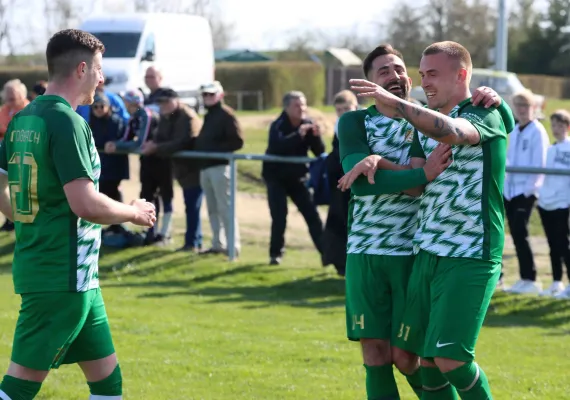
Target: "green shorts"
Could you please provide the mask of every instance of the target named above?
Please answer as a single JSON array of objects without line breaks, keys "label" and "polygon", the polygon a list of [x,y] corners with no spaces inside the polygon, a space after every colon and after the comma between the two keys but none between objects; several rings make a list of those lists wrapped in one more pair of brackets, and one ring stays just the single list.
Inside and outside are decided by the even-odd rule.
[{"label": "green shorts", "polygon": [[413,264],[414,256],[396,256],[357,254],[348,254],[346,265],[346,316],[347,336],[349,340],[357,341],[362,338],[391,340],[395,337],[404,310],[406,289]]},{"label": "green shorts", "polygon": [[62,364],[71,364],[83,361],[90,361],[107,357],[115,352],[112,340],[104,303],[100,288],[84,292],[51,292],[22,294],[22,304],[15,331],[11,358],[13,362],[28,368],[45,371],[58,368]]},{"label": "green shorts", "polygon": [[501,263],[497,262],[465,258],[440,257],[421,250],[416,256],[407,292],[406,307],[394,345],[429,360],[435,357],[447,358],[464,362],[473,361],[475,353],[475,345],[500,274]]}]

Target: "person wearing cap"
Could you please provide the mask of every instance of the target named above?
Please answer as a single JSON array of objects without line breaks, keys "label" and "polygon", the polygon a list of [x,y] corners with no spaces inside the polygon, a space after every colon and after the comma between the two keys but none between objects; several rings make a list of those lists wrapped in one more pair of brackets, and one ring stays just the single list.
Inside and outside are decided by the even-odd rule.
[{"label": "person wearing cap", "polygon": [[[117,114],[121,118],[124,120],[125,124],[130,120],[130,115],[125,106],[123,99],[117,94],[105,89],[105,80],[98,85],[95,92],[105,94],[108,98],[110,103],[110,107],[113,113]],[[76,113],[80,114],[89,124],[89,120],[91,113],[91,107],[88,105],[81,105],[77,107]]]},{"label": "person wearing cap", "polygon": [[[122,119],[112,112],[109,99],[103,92],[97,92],[94,97],[94,101],[91,107],[91,114],[89,120],[89,125],[92,131],[95,144],[98,149],[103,149],[107,142],[120,140],[123,136],[126,128],[126,125]],[[100,154],[101,172],[99,180],[99,191],[116,201],[122,202],[122,196],[119,188],[121,181],[129,179],[129,170],[128,157],[126,154],[116,155]],[[106,230],[112,232],[118,232],[120,229],[120,225],[112,225]]]},{"label": "person wearing cap", "polygon": [[[234,223],[234,247],[238,255],[241,247],[239,229],[237,218],[231,221],[230,206],[230,174],[228,160],[218,159],[203,159],[199,161],[201,166],[200,179],[200,184],[204,192],[212,231],[212,247],[202,253],[226,253],[229,240],[229,225]],[[233,110],[223,103],[224,91],[220,82],[216,81],[201,87],[201,93],[207,113],[201,130],[195,142],[194,150],[204,152],[234,152],[242,148],[244,143],[242,132]],[[222,227],[225,234],[222,239]]]},{"label": "person wearing cap", "polygon": [[[199,251],[202,246],[202,234],[200,216],[200,212],[202,201],[202,190],[200,186],[198,165],[195,159],[183,158],[172,159],[171,155],[180,151],[191,150],[195,139],[199,132],[202,125],[202,121],[193,109],[180,101],[177,93],[169,88],[163,88],[161,94],[157,99],[160,110],[160,119],[155,140],[146,141],[142,147],[142,154],[164,157],[172,162],[174,175],[183,190],[186,212],[186,231],[184,245],[178,250],[185,251]],[[171,214],[165,213],[160,234],[164,237],[170,237],[170,228]]]},{"label": "person wearing cap", "polygon": [[[123,100],[130,115],[129,121],[123,137],[118,141],[110,141],[105,144],[105,151],[112,154],[117,150],[138,150],[145,142],[154,138],[158,127],[159,116],[144,105],[144,96],[140,90],[135,89],[127,91],[124,95]],[[141,155],[140,164],[141,197],[158,205],[157,193],[159,190],[165,212],[171,212],[172,206],[172,178],[163,180],[163,170],[168,170],[168,163],[158,157]],[[144,244],[151,244],[164,241],[155,231],[158,224],[159,208],[156,209],[157,222],[154,227],[148,229]]]}]

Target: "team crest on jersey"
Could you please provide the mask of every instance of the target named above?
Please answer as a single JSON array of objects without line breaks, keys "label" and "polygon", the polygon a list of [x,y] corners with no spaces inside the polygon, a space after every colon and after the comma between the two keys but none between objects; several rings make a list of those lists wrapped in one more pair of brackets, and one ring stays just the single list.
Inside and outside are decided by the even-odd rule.
[{"label": "team crest on jersey", "polygon": [[405,137],[405,142],[410,143],[413,141],[413,136],[414,130],[413,128],[409,128],[406,130]]}]

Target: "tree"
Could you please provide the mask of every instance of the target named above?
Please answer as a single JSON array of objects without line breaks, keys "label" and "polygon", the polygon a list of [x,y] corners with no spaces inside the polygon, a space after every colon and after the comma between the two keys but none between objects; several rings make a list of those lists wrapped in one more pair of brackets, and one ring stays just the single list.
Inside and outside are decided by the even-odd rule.
[{"label": "tree", "polygon": [[9,53],[13,55],[15,51],[12,34],[14,26],[13,25],[13,13],[16,9],[18,5],[18,0],[0,0],[0,52],[6,48],[7,48]]},{"label": "tree", "polygon": [[427,45],[425,23],[422,11],[412,7],[405,3],[395,10],[388,25],[388,34],[389,42],[393,47],[401,52],[408,66],[418,66],[423,51]]}]

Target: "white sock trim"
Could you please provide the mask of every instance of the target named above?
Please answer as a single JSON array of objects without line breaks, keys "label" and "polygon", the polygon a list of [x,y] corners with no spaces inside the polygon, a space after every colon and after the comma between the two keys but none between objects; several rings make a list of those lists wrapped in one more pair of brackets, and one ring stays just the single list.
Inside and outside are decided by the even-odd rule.
[{"label": "white sock trim", "polygon": [[1,390],[0,391],[0,399],[3,400],[11,400],[11,399],[6,393]]},{"label": "white sock trim", "polygon": [[[89,400],[122,400],[122,396],[113,396],[95,395],[90,395]],[[10,400],[9,398],[8,400]]]},{"label": "white sock trim", "polygon": [[475,365],[476,369],[476,373],[475,377],[473,381],[467,388],[461,389],[457,389],[458,391],[465,392],[471,390],[476,384],[480,377],[480,370],[478,366],[479,365],[474,362],[473,361],[473,365]]}]

